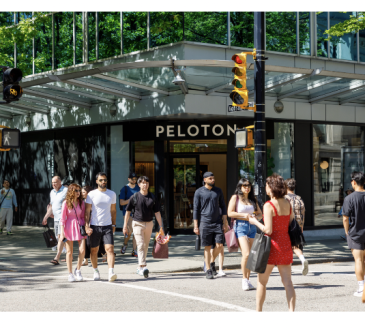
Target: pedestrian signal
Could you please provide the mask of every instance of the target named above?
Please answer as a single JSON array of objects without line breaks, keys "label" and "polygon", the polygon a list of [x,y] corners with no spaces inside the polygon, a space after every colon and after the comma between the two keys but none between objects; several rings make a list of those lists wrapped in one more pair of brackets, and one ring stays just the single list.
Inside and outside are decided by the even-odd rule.
[{"label": "pedestrian signal", "polygon": [[18,84],[22,79],[22,72],[20,69],[14,68],[9,68],[4,71],[3,76],[3,100],[4,100],[9,103],[10,102],[19,100],[23,93],[22,87]]},{"label": "pedestrian signal", "polygon": [[19,129],[1,128],[0,129],[0,148],[12,149],[13,148],[20,148],[21,144],[20,131]]}]

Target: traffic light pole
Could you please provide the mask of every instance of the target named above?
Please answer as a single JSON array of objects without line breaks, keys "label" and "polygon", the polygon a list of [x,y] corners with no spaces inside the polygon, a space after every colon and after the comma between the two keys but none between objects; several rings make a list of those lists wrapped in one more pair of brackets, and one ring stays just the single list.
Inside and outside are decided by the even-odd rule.
[{"label": "traffic light pole", "polygon": [[256,57],[254,71],[254,77],[255,95],[254,99],[256,107],[256,111],[254,115],[254,121],[255,159],[255,194],[257,197],[260,208],[263,212],[263,205],[266,199],[265,184],[266,186],[266,134],[265,111],[265,41],[264,12],[254,12],[254,46],[256,49]]}]

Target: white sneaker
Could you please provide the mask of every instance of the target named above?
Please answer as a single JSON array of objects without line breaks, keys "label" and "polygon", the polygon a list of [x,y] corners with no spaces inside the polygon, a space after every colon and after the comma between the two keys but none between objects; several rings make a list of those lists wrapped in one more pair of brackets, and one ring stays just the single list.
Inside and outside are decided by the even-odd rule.
[{"label": "white sneaker", "polygon": [[140,272],[141,268],[139,267],[137,267],[136,272],[139,276],[140,274]]},{"label": "white sneaker", "polygon": [[81,270],[77,270],[77,269],[76,267],[74,273],[76,280],[77,281],[83,281],[83,278],[81,274]]},{"label": "white sneaker", "polygon": [[117,279],[117,275],[114,273],[109,273],[109,282],[112,282],[116,280]]},{"label": "white sneaker", "polygon": [[362,297],[363,293],[363,288],[360,288],[359,286],[358,291],[357,290],[354,294],[354,296],[358,297]]},{"label": "white sneaker", "polygon": [[227,275],[222,271],[220,270],[216,276],[218,277],[222,277]]},{"label": "white sneaker", "polygon": [[248,291],[250,290],[249,286],[248,282],[249,283],[247,279],[243,278],[242,281],[242,287],[243,291]]},{"label": "white sneaker", "polygon": [[248,279],[247,283],[248,281],[249,290],[254,290],[255,288]]},{"label": "white sneaker", "polygon": [[73,274],[71,272],[68,277],[68,281],[70,282],[74,282],[75,280],[75,278]]},{"label": "white sneaker", "polygon": [[302,275],[305,275],[303,276],[307,275],[308,271],[308,262],[306,259],[302,265]]},{"label": "white sneaker", "polygon": [[95,281],[100,280],[100,274],[98,270],[94,270],[93,280]]},{"label": "white sneaker", "polygon": [[66,253],[67,252],[65,247],[63,247],[62,253]]},{"label": "white sneaker", "polygon": [[149,270],[148,271],[147,267],[143,267],[145,268],[141,268],[138,273],[140,276],[145,276],[143,277],[148,278]]}]

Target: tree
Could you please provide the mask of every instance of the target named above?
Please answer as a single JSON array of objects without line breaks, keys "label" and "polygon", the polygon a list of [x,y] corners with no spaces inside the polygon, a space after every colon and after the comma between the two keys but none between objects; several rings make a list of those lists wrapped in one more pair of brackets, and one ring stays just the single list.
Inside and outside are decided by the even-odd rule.
[{"label": "tree", "polygon": [[[334,25],[323,33],[328,34],[328,38],[325,40],[329,40],[333,37],[340,37],[348,33],[356,33],[361,30],[365,29],[365,18],[364,16],[365,12],[357,12],[357,15],[350,15],[350,18],[342,22],[340,22]],[[347,12],[343,12],[341,13],[345,13]],[[317,13],[317,15],[319,14],[321,13]]]}]

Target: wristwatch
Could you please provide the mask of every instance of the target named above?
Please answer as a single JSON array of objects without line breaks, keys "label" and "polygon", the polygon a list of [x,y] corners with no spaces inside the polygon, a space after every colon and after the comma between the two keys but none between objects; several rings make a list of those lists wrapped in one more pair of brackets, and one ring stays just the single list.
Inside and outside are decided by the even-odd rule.
[{"label": "wristwatch", "polygon": [[116,227],[116,225],[112,225],[112,227]]}]

